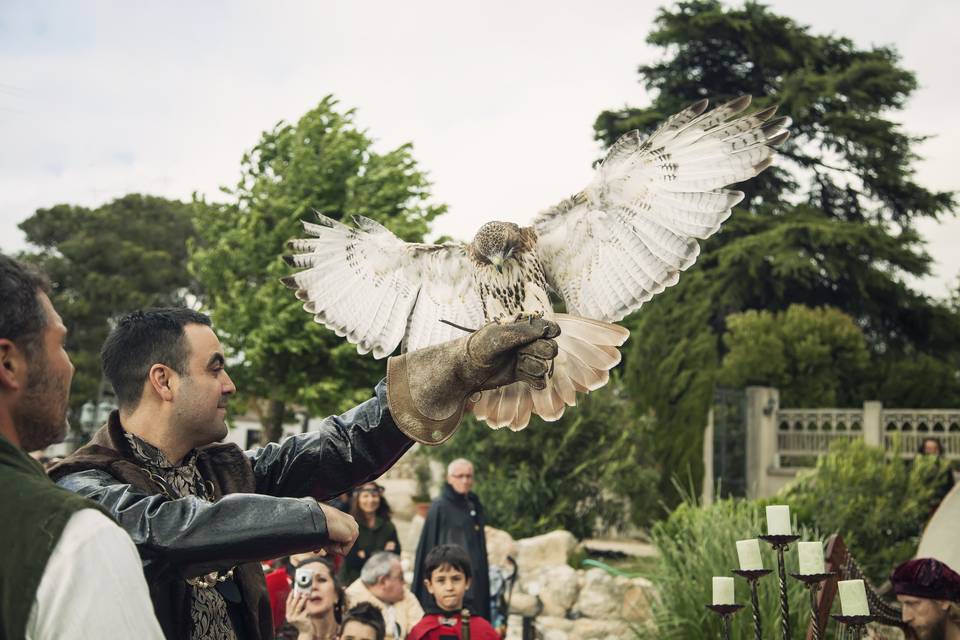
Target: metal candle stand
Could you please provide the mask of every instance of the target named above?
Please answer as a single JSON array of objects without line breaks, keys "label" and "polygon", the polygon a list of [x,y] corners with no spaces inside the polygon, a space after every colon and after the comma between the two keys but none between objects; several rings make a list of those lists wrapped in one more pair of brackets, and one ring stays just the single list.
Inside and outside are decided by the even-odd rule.
[{"label": "metal candle stand", "polygon": [[871,615],[862,615],[850,616],[834,614],[831,616],[844,626],[845,630],[841,637],[842,638],[848,637],[848,633],[852,631],[854,640],[858,640],[864,637],[866,629],[866,625],[875,618]]},{"label": "metal candle stand", "polygon": [[820,627],[818,612],[817,594],[821,588],[821,584],[826,580],[837,575],[832,572],[818,574],[789,574],[794,578],[804,583],[810,593],[811,620],[813,628],[813,634],[814,640],[822,640],[823,636],[823,631]]},{"label": "metal candle stand", "polygon": [[709,609],[722,617],[723,637],[724,640],[730,640],[731,636],[730,627],[730,617],[744,607],[744,605],[737,604],[725,605],[710,604],[705,606]]},{"label": "metal candle stand", "polygon": [[773,570],[767,569],[746,570],[736,569],[732,572],[742,577],[747,580],[750,588],[753,623],[754,627],[754,636],[755,640],[762,640],[762,627],[760,610],[758,601],[757,584],[757,580],[770,574]]},{"label": "metal candle stand", "polygon": [[780,605],[782,636],[783,640],[791,640],[788,597],[787,596],[787,587],[784,557],[784,550],[793,542],[797,541],[801,536],[796,535],[764,535],[758,537],[773,547],[777,551],[779,584],[780,594]]}]

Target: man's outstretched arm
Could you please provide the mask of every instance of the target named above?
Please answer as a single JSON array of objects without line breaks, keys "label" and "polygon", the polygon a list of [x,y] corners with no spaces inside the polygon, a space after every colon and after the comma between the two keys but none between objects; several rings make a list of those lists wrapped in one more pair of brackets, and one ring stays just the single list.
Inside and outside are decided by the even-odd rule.
[{"label": "man's outstretched arm", "polygon": [[319,500],[326,500],[382,475],[412,446],[413,441],[398,429],[389,411],[385,380],[376,385],[374,397],[341,415],[325,418],[316,431],[290,437],[280,444],[270,443],[259,449],[246,452],[254,471],[257,492],[273,496],[294,497],[311,496]]},{"label": "man's outstretched arm", "polygon": [[386,379],[377,385],[374,397],[343,415],[327,418],[316,432],[291,437],[282,444],[272,443],[248,455],[253,465],[258,492],[280,496],[312,496],[322,501],[382,475],[415,441],[435,446],[449,439],[457,429],[470,396],[476,392],[522,381],[538,389],[543,389],[558,347],[553,339],[559,334],[559,328],[554,322],[538,319],[523,322],[490,323],[462,338],[412,351],[388,360]]},{"label": "man's outstretched arm", "polygon": [[97,502],[111,514],[135,543],[145,570],[150,575],[172,571],[180,577],[193,577],[215,571],[224,571],[237,564],[325,547],[334,550],[349,549],[357,534],[356,524],[350,517],[318,503],[311,498],[283,498],[253,494],[229,494],[212,503],[193,496],[176,499],[146,494],[102,471],[90,470],[70,474],[60,479],[58,485]]}]

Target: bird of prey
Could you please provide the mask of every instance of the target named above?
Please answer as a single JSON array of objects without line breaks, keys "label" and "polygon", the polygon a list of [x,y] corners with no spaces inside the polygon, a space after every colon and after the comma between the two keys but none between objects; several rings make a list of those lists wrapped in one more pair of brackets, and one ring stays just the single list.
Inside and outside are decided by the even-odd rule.
[{"label": "bird of prey", "polygon": [[[542,314],[560,325],[559,352],[545,390],[535,390],[522,382],[481,393],[471,410],[493,428],[523,429],[533,413],[548,421],[556,420],[582,394],[604,386],[630,332],[616,323],[669,286],[698,258],[700,241],[714,234],[745,194],[724,187],[753,177],[773,163],[774,147],[787,139],[788,117],[772,118],[777,107],[744,113],[752,98],[746,95],[708,111],[704,99],[675,114],[644,140],[638,130],[625,134],[611,147],[586,189],[539,214],[527,228],[506,222],[486,222],[470,243],[425,244],[404,242],[374,220],[358,217],[355,228],[321,215],[317,223],[302,223],[310,238],[290,241],[294,255],[284,257],[289,265],[302,270],[283,279],[317,321],[353,343],[362,355],[371,352],[378,359],[389,355],[400,345],[410,351],[464,335],[461,329],[527,314]],[[566,313],[555,312],[550,292],[562,299]]]}]

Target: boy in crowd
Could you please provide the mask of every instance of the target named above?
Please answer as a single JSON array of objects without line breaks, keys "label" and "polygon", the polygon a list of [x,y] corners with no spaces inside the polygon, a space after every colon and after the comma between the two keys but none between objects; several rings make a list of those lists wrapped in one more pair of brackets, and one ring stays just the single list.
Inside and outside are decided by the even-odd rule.
[{"label": "boy in crowd", "polygon": [[427,556],[424,564],[425,586],[436,602],[436,609],[428,608],[426,614],[410,633],[407,640],[458,640],[468,638],[472,640],[500,640],[500,636],[484,618],[469,616],[469,628],[466,633],[463,629],[463,603],[465,595],[471,584],[472,570],[469,556],[463,548],[457,545],[440,545],[431,550]]},{"label": "boy in crowd", "polygon": [[384,619],[379,609],[371,603],[363,602],[349,609],[345,615],[340,631],[339,640],[385,640],[385,626]]}]

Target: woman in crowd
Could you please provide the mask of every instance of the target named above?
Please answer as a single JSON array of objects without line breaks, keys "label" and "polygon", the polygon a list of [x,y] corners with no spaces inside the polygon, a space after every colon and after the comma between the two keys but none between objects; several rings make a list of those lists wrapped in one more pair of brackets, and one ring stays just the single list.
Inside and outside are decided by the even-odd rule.
[{"label": "woman in crowd", "polygon": [[352,496],[350,512],[359,525],[359,537],[344,561],[339,574],[341,584],[348,586],[359,578],[361,569],[367,558],[379,551],[389,551],[400,555],[400,546],[396,529],[391,520],[391,510],[383,495],[383,488],[375,483],[367,483],[357,488]]},{"label": "woman in crowd", "polygon": [[286,599],[286,623],[280,630],[278,636],[281,640],[334,640],[338,634],[338,628],[344,604],[344,593],[334,573],[333,563],[327,557],[316,555],[303,556],[293,556],[293,562],[297,576],[294,580],[294,588]]}]

